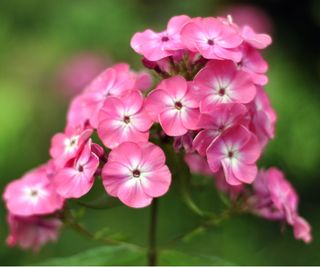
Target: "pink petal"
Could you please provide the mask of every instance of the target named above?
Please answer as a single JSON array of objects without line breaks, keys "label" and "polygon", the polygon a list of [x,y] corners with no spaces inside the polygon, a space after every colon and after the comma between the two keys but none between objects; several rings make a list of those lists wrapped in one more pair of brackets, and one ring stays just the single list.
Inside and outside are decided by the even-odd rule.
[{"label": "pink petal", "polygon": [[165,90],[172,99],[177,100],[181,100],[185,95],[187,91],[187,83],[185,79],[181,76],[174,76],[174,77],[167,79],[163,80],[157,87],[159,89]]},{"label": "pink petal", "polygon": [[113,150],[111,151],[109,155],[108,160],[109,161],[121,162],[124,166],[126,166],[131,169],[136,167],[142,160],[143,156],[141,147],[137,143],[131,142],[126,142],[121,144]]},{"label": "pink petal", "polygon": [[139,179],[133,178],[132,178],[125,183],[119,187],[118,194],[119,199],[125,204],[130,207],[135,208],[142,208],[147,206],[151,204],[152,200],[152,197],[148,196],[144,191],[143,187]]},{"label": "pink petal", "polygon": [[230,83],[230,87],[231,93],[230,91],[230,96],[235,102],[240,103],[247,103],[251,102],[254,98],[256,94],[256,87],[255,87],[249,74],[243,71],[238,71],[231,84]]},{"label": "pink petal", "polygon": [[142,107],[143,103],[143,97],[141,92],[136,90],[134,90],[127,94],[122,97],[121,98],[125,111],[126,114],[129,115],[139,112]]},{"label": "pink petal", "polygon": [[199,129],[198,125],[200,114],[199,109],[187,108],[183,108],[183,110],[181,110],[181,117],[182,125],[187,129],[191,130],[195,130]]},{"label": "pink petal", "polygon": [[181,112],[172,108],[168,109],[160,114],[159,119],[159,121],[165,133],[170,136],[179,136],[183,135],[188,131],[184,126],[182,122],[181,116]]},{"label": "pink petal", "polygon": [[252,183],[255,179],[257,175],[257,166],[255,165],[250,165],[246,164],[239,160],[237,160],[237,162],[233,165],[232,166],[232,171],[235,177],[240,181],[244,183],[248,183],[248,184]]},{"label": "pink petal", "polygon": [[201,156],[205,156],[208,148],[213,141],[218,135],[218,132],[217,132],[213,130],[201,130],[196,136],[193,141],[193,146],[198,152]]},{"label": "pink petal", "polygon": [[167,92],[163,90],[157,89],[153,91],[147,96],[147,98],[145,104],[145,109],[148,114],[152,120],[157,121],[158,119],[158,115],[163,111],[169,106],[173,106],[174,102]]},{"label": "pink petal", "polygon": [[171,183],[171,175],[170,171],[167,166],[163,166],[159,169],[155,169],[152,171],[145,174],[147,177],[143,179],[141,179],[141,184],[145,193],[149,196],[152,197],[158,197],[164,195],[168,190]]},{"label": "pink petal", "polygon": [[161,148],[150,143],[143,143],[145,144],[140,144],[142,150],[143,156],[142,160],[140,164],[144,171],[151,171],[157,169],[158,169],[164,165],[166,160],[165,154]]}]

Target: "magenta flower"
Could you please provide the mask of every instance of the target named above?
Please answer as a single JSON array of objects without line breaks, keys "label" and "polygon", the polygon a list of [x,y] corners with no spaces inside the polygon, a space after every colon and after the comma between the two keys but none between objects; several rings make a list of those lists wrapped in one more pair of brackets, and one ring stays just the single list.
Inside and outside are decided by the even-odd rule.
[{"label": "magenta flower", "polygon": [[232,60],[236,62],[240,61],[241,57],[241,53],[236,49],[242,42],[242,38],[237,30],[230,26],[223,23],[217,19],[213,18],[197,18],[192,20],[184,26],[181,32],[181,37],[182,41],[187,48],[191,51],[200,53],[204,58],[209,59],[227,59]]},{"label": "magenta flower", "polygon": [[248,73],[249,73],[253,81],[256,85],[260,85],[262,86],[267,84],[268,82],[268,78],[265,74],[268,69],[268,65],[259,52],[255,49],[249,45],[243,45],[242,48],[242,58],[240,62],[238,64],[238,68]]},{"label": "magenta flower", "polygon": [[113,68],[109,68],[100,74],[86,89],[83,95],[82,107],[89,119],[91,126],[95,129],[98,125],[98,116],[101,109],[106,99],[110,96],[120,96],[124,94],[128,91],[133,90],[136,83],[136,78],[134,74],[126,67],[121,64],[120,66],[116,66]]},{"label": "magenta flower", "polygon": [[143,142],[148,141],[149,135],[148,131],[152,125],[152,121],[146,113],[143,107],[144,100],[142,94],[138,91],[132,91],[132,92],[120,98],[114,97],[109,97],[105,102],[100,112],[99,116],[98,133],[105,146],[112,149],[119,145],[120,143],[128,141]]},{"label": "magenta flower", "polygon": [[237,70],[236,65],[230,61],[223,61],[213,60],[208,63],[206,67],[201,70],[196,76],[194,80],[194,85],[198,92],[202,97],[200,108],[201,111],[206,109],[206,106],[218,103],[250,103],[254,98],[256,93],[256,89],[249,74],[241,70]]},{"label": "magenta flower", "polygon": [[165,164],[165,156],[162,150],[156,145],[149,143],[140,143],[126,142],[121,144],[110,153],[109,156],[108,161],[103,168],[102,173],[103,183],[106,190],[111,196],[118,197],[125,205],[135,208],[141,208],[147,206],[151,203],[153,198],[162,196],[168,191],[171,181],[171,174],[168,168]]},{"label": "magenta flower", "polygon": [[79,155],[70,166],[67,166],[57,171],[53,178],[53,182],[56,188],[57,193],[66,198],[78,198],[88,193],[93,185],[94,181],[94,175],[99,165],[99,158],[96,154],[92,152],[92,148],[91,139],[89,139],[83,148]]},{"label": "magenta flower", "polygon": [[257,169],[256,162],[260,155],[261,149],[256,136],[244,127],[240,125],[239,127],[232,129],[221,136],[211,143],[207,150],[207,155],[209,166],[213,172],[218,172],[222,166],[226,180],[231,185],[238,185],[242,183],[252,183],[256,177],[257,173]]},{"label": "magenta flower", "polygon": [[245,116],[247,113],[247,109],[244,105],[240,104],[219,104],[215,105],[207,106],[206,113],[202,113],[198,124],[199,128],[203,128],[196,136],[193,141],[193,146],[198,152],[201,156],[206,156],[206,151],[207,149],[214,139],[232,127],[236,127],[240,125],[247,125],[247,120]]},{"label": "magenta flower", "polygon": [[257,49],[263,49],[270,45],[272,42],[272,40],[270,36],[266,34],[259,34],[255,33],[253,29],[249,26],[245,25],[241,30],[241,35],[244,40],[253,47]]},{"label": "magenta flower", "polygon": [[180,16],[176,16],[170,19],[168,23],[167,28],[164,32],[157,33],[149,29],[148,29],[143,32],[139,32],[134,35],[131,40],[131,46],[137,53],[142,55],[150,61],[156,61],[161,59],[172,55],[178,50],[184,48],[180,39],[180,32],[182,28],[190,19],[188,16],[182,15]]},{"label": "magenta flower", "polygon": [[265,171],[260,171],[257,178],[253,184],[254,194],[249,200],[249,205],[253,207],[253,212],[260,216],[270,220],[282,220],[293,226],[294,230],[294,234],[297,239],[301,239],[308,244],[312,240],[311,233],[311,228],[307,221],[298,215],[298,195],[292,186],[285,178],[282,172],[276,168],[271,168]]},{"label": "magenta flower", "polygon": [[14,246],[18,245],[23,249],[32,249],[37,252],[43,245],[51,241],[56,241],[59,234],[59,231],[62,225],[61,221],[55,218],[49,218],[38,216],[20,217],[10,214],[8,216],[8,221],[10,232],[8,236],[6,241],[9,246]]},{"label": "magenta flower", "polygon": [[148,112],[155,121],[159,121],[165,133],[170,136],[180,136],[186,134],[188,130],[197,129],[197,125],[199,117],[198,101],[193,92],[192,88],[182,76],[174,76],[174,77],[164,80],[159,84],[157,88],[148,95],[146,102],[146,108]]},{"label": "magenta flower", "polygon": [[7,208],[11,214],[19,216],[24,216],[39,215],[48,214],[53,212],[62,208],[64,201],[64,199],[56,193],[55,189],[51,182],[47,176],[46,164],[39,167],[25,174],[23,177],[8,184],[6,188],[3,196],[6,203]]},{"label": "magenta flower", "polygon": [[262,87],[257,87],[257,94],[253,102],[248,105],[252,118],[250,128],[250,130],[254,132],[258,138],[260,142],[263,147],[267,144],[268,140],[274,138],[275,132],[275,127],[277,116],[270,103],[269,97],[265,92]]},{"label": "magenta flower", "polygon": [[81,149],[84,143],[88,140],[92,133],[91,129],[71,128],[67,128],[65,133],[58,133],[54,135],[51,141],[50,154],[54,161],[55,167],[63,167],[70,160],[76,157]]}]

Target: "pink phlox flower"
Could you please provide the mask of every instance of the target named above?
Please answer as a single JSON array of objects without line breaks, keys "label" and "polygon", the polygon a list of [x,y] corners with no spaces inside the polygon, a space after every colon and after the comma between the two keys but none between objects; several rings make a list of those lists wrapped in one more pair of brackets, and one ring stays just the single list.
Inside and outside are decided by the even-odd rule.
[{"label": "pink phlox flower", "polygon": [[98,134],[105,146],[112,149],[119,145],[120,143],[128,141],[145,142],[149,139],[149,130],[153,123],[145,111],[144,106],[144,100],[140,91],[133,91],[128,94],[120,98],[116,97],[109,97],[105,102],[101,110],[99,115]]},{"label": "pink phlox flower", "polygon": [[83,101],[82,105],[84,112],[89,118],[90,123],[93,128],[97,128],[98,122],[98,115],[106,99],[110,96],[121,96],[127,93],[127,92],[135,89],[134,87],[136,83],[136,78],[133,72],[131,72],[126,64],[119,64],[114,67],[107,69],[98,76],[86,89],[83,95]]},{"label": "pink phlox flower", "polygon": [[157,33],[152,30],[148,29],[143,32],[139,32],[134,35],[131,40],[131,46],[137,53],[142,55],[150,61],[156,61],[172,55],[178,50],[184,48],[181,42],[180,36],[180,32],[182,28],[190,19],[188,16],[182,15],[180,16],[176,16],[170,19],[167,26],[167,28],[164,32]]},{"label": "pink phlox flower", "polygon": [[250,128],[250,130],[254,132],[257,136],[262,146],[264,146],[267,144],[268,140],[274,138],[275,132],[275,126],[277,119],[276,113],[272,107],[268,96],[262,87],[257,87],[257,94],[253,102],[248,105],[249,111],[252,117]]},{"label": "pink phlox flower", "polygon": [[256,85],[260,85],[263,86],[267,84],[268,82],[268,78],[265,74],[268,69],[268,65],[267,63],[263,58],[259,51],[248,45],[244,44],[242,47],[242,58],[240,62],[238,64],[238,68],[250,74],[251,77],[253,81]]},{"label": "pink phlox flower", "polygon": [[207,149],[207,155],[209,166],[214,173],[218,172],[222,166],[226,180],[230,185],[239,185],[242,183],[252,183],[256,177],[257,173],[257,169],[256,162],[259,157],[261,152],[261,148],[256,136],[243,126],[238,126],[240,127],[229,129],[231,130],[225,132],[221,137],[215,139]]},{"label": "pink phlox flower", "polygon": [[70,165],[63,168],[57,171],[53,178],[53,182],[56,188],[57,193],[66,198],[78,198],[84,195],[89,192],[93,185],[94,181],[94,175],[99,165],[99,158],[96,154],[92,152],[93,146],[91,139],[89,139],[83,147],[79,155]]},{"label": "pink phlox flower", "polygon": [[51,140],[50,155],[53,159],[56,167],[62,167],[70,160],[74,158],[78,155],[84,144],[90,137],[93,131],[90,129],[74,128],[70,127],[65,129],[65,133],[58,133],[53,136]]},{"label": "pink phlox flower", "polygon": [[5,191],[3,196],[6,203],[6,206],[10,213],[19,216],[23,216],[40,215],[49,214],[57,210],[61,209],[64,203],[64,199],[59,195],[56,192],[55,188],[50,180],[47,176],[46,163],[37,168],[32,170],[27,173],[21,178],[17,180],[13,181],[6,186]]},{"label": "pink phlox flower", "polygon": [[181,76],[175,76],[171,78],[163,80],[148,96],[146,100],[146,109],[151,117],[154,121],[159,121],[165,133],[170,136],[181,136],[185,134],[190,130],[197,129],[197,125],[200,113],[198,107],[199,103],[193,92],[192,86]]},{"label": "pink phlox flower", "polygon": [[232,60],[236,62],[240,61],[241,57],[241,52],[236,49],[242,43],[242,39],[238,31],[229,25],[224,24],[220,20],[213,18],[197,18],[192,20],[184,26],[181,32],[181,39],[184,45],[191,51],[200,53],[204,58],[209,59],[227,59]]},{"label": "pink phlox flower", "polygon": [[232,127],[236,127],[240,125],[246,125],[248,124],[246,116],[247,112],[247,108],[241,104],[216,104],[207,106],[206,113],[202,113],[199,120],[198,127],[203,129],[196,135],[193,141],[193,147],[197,150],[200,155],[205,156],[207,149],[214,139],[220,135],[224,132]]},{"label": "pink phlox flower", "polygon": [[150,143],[142,143],[124,142],[110,152],[108,160],[102,171],[103,184],[108,194],[112,196],[117,197],[126,205],[135,208],[141,208],[150,205],[153,198],[162,196],[168,191],[171,181],[171,174],[168,168],[165,164],[165,155],[159,147]]},{"label": "pink phlox flower", "polygon": [[241,35],[245,42],[249,44],[253,47],[257,49],[263,49],[270,45],[272,42],[272,41],[271,37],[267,34],[257,34],[250,26],[246,25],[242,27],[241,31]]},{"label": "pink phlox flower", "polygon": [[38,216],[21,217],[13,215],[9,213],[7,221],[8,221],[10,232],[8,237],[6,241],[9,246],[14,246],[18,245],[23,249],[31,249],[34,251],[38,251],[45,243],[56,241],[59,234],[60,229],[62,225],[61,221],[55,218],[49,218]]},{"label": "pink phlox flower", "polygon": [[298,196],[295,190],[289,182],[284,176],[282,172],[276,168],[270,168],[267,170],[260,170],[256,180],[253,184],[253,195],[249,200],[249,205],[253,207],[253,212],[264,218],[272,220],[279,220],[286,221],[288,224],[293,226],[295,238],[302,240],[307,243],[311,242],[312,238],[311,233],[311,228],[309,224],[306,220],[299,216],[298,211]]},{"label": "pink phlox flower", "polygon": [[309,223],[303,218],[299,216],[298,215],[295,219],[293,227],[295,239],[302,240],[306,243],[310,243],[312,240],[311,227]]},{"label": "pink phlox flower", "polygon": [[236,65],[231,61],[224,61],[212,60],[198,73],[194,79],[194,87],[202,98],[200,105],[201,112],[206,109],[206,106],[218,103],[248,103],[252,101],[256,94],[256,89],[250,76],[247,72],[237,69]]}]

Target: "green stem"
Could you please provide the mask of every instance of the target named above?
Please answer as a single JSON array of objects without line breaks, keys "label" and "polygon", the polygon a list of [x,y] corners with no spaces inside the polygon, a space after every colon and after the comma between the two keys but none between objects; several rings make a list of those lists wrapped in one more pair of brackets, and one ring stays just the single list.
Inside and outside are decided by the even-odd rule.
[{"label": "green stem", "polygon": [[135,244],[123,241],[117,240],[112,239],[108,237],[101,237],[97,238],[94,233],[91,232],[83,226],[77,222],[73,216],[72,215],[68,207],[66,206],[62,213],[60,215],[61,220],[62,220],[67,227],[69,227],[77,232],[83,236],[91,240],[96,240],[109,245],[122,245],[132,249],[138,250],[142,250],[143,248]]},{"label": "green stem", "polygon": [[220,214],[205,221],[199,225],[195,227],[189,231],[180,235],[163,245],[160,249],[162,250],[175,244],[180,241],[186,240],[198,234],[203,232],[212,226],[217,226],[223,222],[224,221],[230,218],[230,216],[234,213],[234,209],[227,209]]},{"label": "green stem", "polygon": [[148,257],[148,265],[151,266],[156,266],[157,264],[157,255],[156,238],[157,224],[157,220],[158,200],[155,198],[152,203],[151,208],[150,220],[149,233],[149,238]]}]

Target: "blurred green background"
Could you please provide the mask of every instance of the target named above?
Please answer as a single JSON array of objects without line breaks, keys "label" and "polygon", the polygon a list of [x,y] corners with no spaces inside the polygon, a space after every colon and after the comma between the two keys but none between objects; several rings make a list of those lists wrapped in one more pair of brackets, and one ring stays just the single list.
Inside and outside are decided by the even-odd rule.
[{"label": "blurred green background", "polygon": [[[319,50],[320,2],[316,0],[294,4],[294,1],[226,1],[194,0],[190,1],[104,0],[50,0],[0,0],[0,186],[2,190],[10,180],[20,177],[24,172],[48,159],[48,150],[51,136],[64,128],[65,114],[70,96],[63,91],[73,86],[61,80],[61,69],[67,68],[79,55],[88,54],[101,59],[95,68],[119,61],[129,62],[136,70],[142,68],[140,57],[133,52],[129,43],[132,35],[149,27],[158,30],[164,28],[168,19],[173,15],[186,14],[193,16],[214,16],[230,10],[236,5],[251,5],[263,11],[268,23],[267,28],[272,35],[274,43],[264,54],[270,65],[269,75],[270,81],[266,89],[278,114],[277,136],[269,145],[260,163],[261,167],[277,166],[284,170],[300,195],[300,212],[313,226],[314,241],[309,246],[293,239],[291,228],[280,231],[281,225],[250,216],[238,217],[195,237],[191,241],[177,244],[173,249],[180,252],[163,254],[160,264],[219,264],[223,261],[239,265],[320,265],[320,259],[320,200],[319,196],[320,180],[320,122],[319,87],[320,61]],[[40,263],[55,264],[54,258],[67,257],[101,245],[96,242],[90,241],[65,228],[58,243],[46,245],[39,254],[22,251],[18,248],[8,249],[5,244],[7,232],[5,207],[1,202],[0,213],[0,264],[6,265],[36,264]],[[120,207],[105,211],[88,211],[82,221],[94,229],[105,226],[116,233],[122,233],[134,242],[145,245],[147,237],[149,209],[135,210],[124,207]],[[164,242],[194,227],[200,220],[181,203],[175,192],[171,192],[160,200],[159,243]],[[103,262],[94,261],[85,253],[83,264],[145,264],[143,260],[133,257],[121,262],[122,254],[113,252],[113,259],[108,259],[107,252],[102,251],[106,256]],[[195,189],[194,194],[204,206],[218,206],[211,185],[204,189]],[[198,257],[197,261],[187,260],[183,253]],[[57,264],[72,264],[72,261],[60,260]],[[97,187],[101,186],[97,180]]]}]

